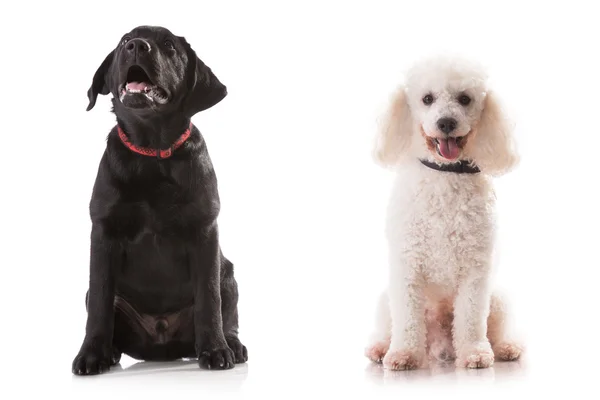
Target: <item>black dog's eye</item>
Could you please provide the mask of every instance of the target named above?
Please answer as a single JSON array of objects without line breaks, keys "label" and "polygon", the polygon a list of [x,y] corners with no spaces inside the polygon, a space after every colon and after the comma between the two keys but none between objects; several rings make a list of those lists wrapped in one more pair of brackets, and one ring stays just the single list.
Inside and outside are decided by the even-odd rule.
[{"label": "black dog's eye", "polygon": [[169,49],[174,49],[174,45],[172,41],[170,40],[166,40],[164,43],[165,46]]},{"label": "black dog's eye", "polygon": [[459,103],[464,106],[470,105],[471,99],[469,96],[465,95],[461,95],[458,99]]},{"label": "black dog's eye", "polygon": [[422,100],[425,105],[431,105],[434,101],[434,99],[432,95],[430,94],[428,94],[424,96]]},{"label": "black dog's eye", "polygon": [[125,45],[130,39],[131,38],[127,36],[123,38],[121,42],[121,45]]}]

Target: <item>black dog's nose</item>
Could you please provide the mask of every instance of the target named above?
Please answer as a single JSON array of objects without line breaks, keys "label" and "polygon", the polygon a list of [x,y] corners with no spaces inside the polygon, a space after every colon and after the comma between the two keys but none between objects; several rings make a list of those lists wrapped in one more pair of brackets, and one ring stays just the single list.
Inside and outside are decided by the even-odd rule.
[{"label": "black dog's nose", "polygon": [[444,132],[445,134],[449,134],[456,129],[457,123],[456,119],[450,118],[442,118],[437,121],[437,125],[440,131]]},{"label": "black dog's nose", "polygon": [[129,41],[128,41],[126,45],[126,50],[132,53],[136,52],[139,53],[148,52],[150,51],[150,47],[149,43],[142,39],[133,39]]}]

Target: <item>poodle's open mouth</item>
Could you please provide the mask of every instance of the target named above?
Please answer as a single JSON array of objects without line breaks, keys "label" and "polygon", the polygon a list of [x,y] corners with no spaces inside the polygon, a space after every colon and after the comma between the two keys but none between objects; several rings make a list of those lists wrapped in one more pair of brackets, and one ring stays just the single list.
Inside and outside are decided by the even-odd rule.
[{"label": "poodle's open mouth", "polygon": [[127,74],[126,81],[121,85],[120,92],[120,99],[122,103],[126,96],[145,96],[147,100],[161,104],[167,103],[167,96],[165,91],[152,82],[142,67],[135,65],[130,67]]},{"label": "poodle's open mouth", "polygon": [[437,152],[440,156],[446,159],[451,160],[458,158],[463,147],[466,135],[462,137],[434,138],[433,139],[435,143]]}]

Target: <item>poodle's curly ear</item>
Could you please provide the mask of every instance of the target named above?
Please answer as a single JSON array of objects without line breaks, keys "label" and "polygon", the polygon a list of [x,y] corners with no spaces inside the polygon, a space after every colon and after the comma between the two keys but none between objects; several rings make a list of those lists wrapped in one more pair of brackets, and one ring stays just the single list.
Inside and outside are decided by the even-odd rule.
[{"label": "poodle's curly ear", "polygon": [[473,160],[484,173],[495,176],[499,176],[508,172],[518,164],[519,160],[515,141],[513,137],[513,126],[505,114],[495,92],[488,91],[485,100],[480,120],[473,139],[466,142],[469,148],[469,154]]},{"label": "poodle's curly ear", "polygon": [[390,105],[384,117],[382,125],[376,137],[373,155],[376,162],[383,167],[391,167],[397,164],[410,145],[411,136],[413,127],[413,121],[407,99],[407,94],[404,86],[400,86],[394,94]]}]

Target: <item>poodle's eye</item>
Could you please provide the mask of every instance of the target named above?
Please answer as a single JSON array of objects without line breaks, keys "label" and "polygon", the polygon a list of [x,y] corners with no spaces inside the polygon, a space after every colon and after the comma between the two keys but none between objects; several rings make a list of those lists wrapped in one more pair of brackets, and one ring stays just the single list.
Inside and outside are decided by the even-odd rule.
[{"label": "poodle's eye", "polygon": [[422,100],[425,105],[431,105],[434,101],[434,99],[432,95],[430,94],[428,94],[424,96]]},{"label": "poodle's eye", "polygon": [[471,99],[469,96],[465,95],[461,95],[458,99],[459,103],[464,106],[470,105]]}]

